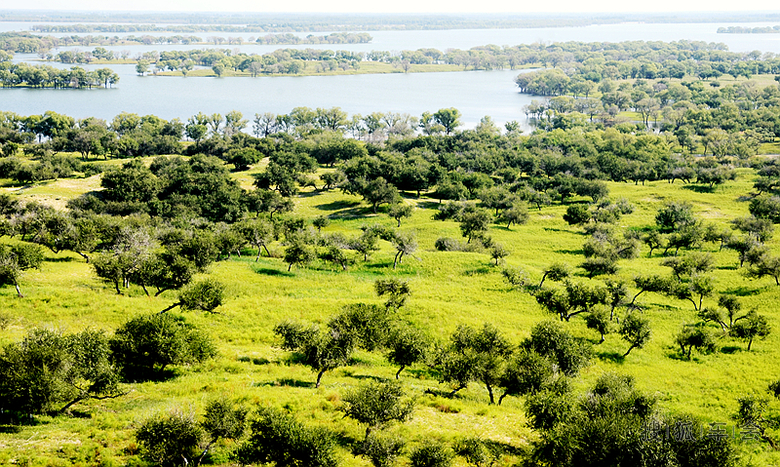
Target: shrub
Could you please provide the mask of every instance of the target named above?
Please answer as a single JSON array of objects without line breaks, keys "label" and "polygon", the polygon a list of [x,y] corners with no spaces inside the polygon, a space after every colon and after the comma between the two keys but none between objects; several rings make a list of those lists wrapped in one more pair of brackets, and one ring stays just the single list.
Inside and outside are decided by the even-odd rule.
[{"label": "shrub", "polygon": [[451,467],[452,461],[454,454],[450,448],[442,443],[434,441],[428,441],[423,444],[412,451],[410,455],[410,467]]},{"label": "shrub", "polygon": [[439,237],[435,242],[435,248],[439,251],[460,251],[462,248],[460,242],[455,239],[448,237]]},{"label": "shrub", "polygon": [[122,395],[117,386],[118,377],[109,361],[109,349],[106,336],[102,332],[87,330],[77,334],[65,335],[45,330],[33,330],[22,342],[7,345],[0,352],[0,414],[14,421],[21,416],[50,412],[63,412],[74,404],[90,398],[110,398]]},{"label": "shrub", "polygon": [[274,463],[278,467],[295,467],[299,466],[314,467],[334,467],[338,464],[334,452],[335,444],[332,436],[329,431],[319,427],[311,428],[304,426],[291,415],[277,409],[267,408],[258,408],[257,418],[250,423],[250,438],[239,450],[239,458],[242,463]]},{"label": "shrub", "polygon": [[371,462],[374,467],[389,467],[395,464],[396,460],[402,452],[405,446],[405,441],[400,437],[376,433],[372,433],[367,439],[362,452]]},{"label": "shrub", "polygon": [[164,416],[156,416],[144,422],[136,431],[135,436],[141,447],[141,456],[156,465],[165,466],[177,466],[183,464],[187,464],[194,459],[198,452],[198,446],[204,436],[203,429],[196,421],[193,413],[187,413],[180,411],[176,411]]},{"label": "shrub", "polygon": [[215,355],[216,351],[213,345],[207,337],[185,322],[183,318],[179,318],[166,314],[152,314],[139,316],[127,322],[118,329],[110,342],[111,349],[115,363],[120,367],[123,378],[128,381],[142,381],[158,379],[162,376],[169,365],[186,364],[201,362]]}]

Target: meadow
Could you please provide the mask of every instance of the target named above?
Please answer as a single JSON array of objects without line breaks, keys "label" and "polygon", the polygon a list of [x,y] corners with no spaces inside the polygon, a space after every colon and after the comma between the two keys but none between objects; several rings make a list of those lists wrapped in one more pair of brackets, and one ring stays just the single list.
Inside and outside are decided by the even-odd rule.
[{"label": "meadow", "polygon": [[[458,222],[433,220],[439,200],[406,194],[403,201],[415,207],[411,218],[402,220],[400,232],[415,231],[420,248],[393,270],[394,248],[387,242],[365,262],[361,258],[347,270],[321,261],[288,272],[278,243],[256,261],[254,250],[212,265],[208,274],[227,285],[226,301],[215,314],[185,313],[186,320],[205,331],[215,342],[220,355],[204,363],[178,369],[171,380],[122,385],[128,393],[121,398],[77,404],[64,417],[41,416],[26,426],[3,426],[0,436],[0,465],[144,465],[133,432],[147,417],[177,409],[199,413],[208,400],[222,395],[248,405],[286,408],[306,424],[326,426],[340,439],[339,456],[345,466],[371,465],[366,459],[353,455],[347,447],[361,441],[363,428],[337,410],[342,396],[350,389],[379,378],[393,378],[396,370],[380,352],[357,352],[349,365],[326,373],[321,388],[314,389],[315,372],[295,362],[273,334],[274,325],[286,319],[323,324],[347,303],[383,303],[374,293],[374,281],[387,277],[407,281],[412,291],[400,317],[443,342],[461,324],[478,327],[487,322],[497,326],[515,345],[527,338],[534,323],[558,318],[544,310],[530,294],[512,287],[501,276],[502,267],[522,268],[536,284],[547,266],[557,261],[571,265],[577,282],[602,283],[588,278],[578,266],[583,261],[582,246],[587,238],[581,228],[563,222],[566,204],[529,209],[529,222],[519,226],[491,225],[489,235],[512,253],[497,267],[487,252],[437,252],[433,243],[440,237],[461,238]],[[736,252],[706,243],[703,249],[715,258],[714,280],[717,293],[739,297],[744,310],[754,307],[769,319],[774,331],[764,340],[757,340],[749,352],[744,342],[720,335],[715,353],[694,355],[690,361],[680,357],[674,338],[683,324],[699,321],[690,303],[647,292],[637,300],[652,326],[651,342],[622,359],[628,344],[615,333],[607,335],[604,344],[579,316],[564,324],[570,332],[593,342],[595,357],[574,383],[581,392],[607,371],[633,375],[640,390],[656,396],[662,409],[677,414],[691,414],[709,423],[724,423],[733,428],[738,396],[765,392],[769,383],[780,378],[780,289],[771,278],[749,279],[741,275]],[[89,327],[111,332],[134,315],[163,310],[175,300],[175,291],[150,298],[135,286],[118,296],[77,254],[47,252],[45,265],[23,277],[24,298],[17,298],[12,286],[0,289],[0,345],[19,341],[34,327],[73,333]],[[450,399],[441,395],[447,387],[437,381],[435,371],[416,365],[400,374],[405,390],[417,400],[412,420],[389,428],[404,437],[410,447],[432,437],[449,443],[470,435],[501,444],[506,450],[496,466],[518,465],[537,435],[526,424],[522,398],[508,397],[501,406],[489,405],[486,388],[476,382]],[[611,199],[627,198],[636,208],[620,220],[620,227],[639,230],[654,225],[655,213],[669,200],[691,202],[696,217],[727,228],[731,219],[748,215],[748,202],[756,172],[742,167],[736,179],[708,191],[697,185],[657,181],[640,184],[607,182]],[[395,228],[396,222],[381,210],[377,214],[357,196],[308,188],[296,197],[294,214],[309,219],[325,214],[331,221],[322,233],[358,234],[360,226],[378,224]],[[6,191],[61,207],[64,201],[100,186],[96,177],[62,180]],[[645,245],[637,259],[620,261],[617,276],[629,282],[637,274],[670,274],[657,250],[650,258]],[[780,465],[780,455],[763,442],[737,442],[742,465]],[[224,441],[214,449],[213,463],[227,465],[234,441]],[[767,243],[774,254],[780,253],[780,238]],[[780,402],[771,402],[769,412],[780,414]],[[715,306],[718,295],[705,299],[705,305]],[[468,465],[460,457],[454,465]],[[235,176],[248,180],[247,172]]]}]

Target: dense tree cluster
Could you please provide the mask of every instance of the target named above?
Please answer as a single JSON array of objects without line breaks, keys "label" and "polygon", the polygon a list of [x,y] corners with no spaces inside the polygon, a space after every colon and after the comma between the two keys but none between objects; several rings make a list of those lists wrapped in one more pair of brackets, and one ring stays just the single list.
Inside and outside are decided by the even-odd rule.
[{"label": "dense tree cluster", "polygon": [[102,68],[89,71],[77,66],[66,69],[61,69],[46,65],[32,65],[25,63],[14,63],[0,60],[0,84],[5,87],[25,86],[35,88],[44,88],[48,87],[58,89],[70,88],[81,89],[90,89],[94,87],[110,88],[120,80],[119,75],[110,68]]}]

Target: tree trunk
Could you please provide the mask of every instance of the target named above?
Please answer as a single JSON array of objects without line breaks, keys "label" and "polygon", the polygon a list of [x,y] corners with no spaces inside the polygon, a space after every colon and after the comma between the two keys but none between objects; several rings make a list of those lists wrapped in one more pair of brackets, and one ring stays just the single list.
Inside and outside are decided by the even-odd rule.
[{"label": "tree trunk", "polygon": [[21,292],[20,287],[17,282],[16,284],[15,282],[15,287],[17,294],[17,295],[19,298],[23,298],[23,294]]},{"label": "tree trunk", "polygon": [[490,403],[491,405],[495,404],[492,386],[490,384],[486,383],[486,387],[489,395]]},{"label": "tree trunk", "polygon": [[397,372],[395,376],[396,379],[399,379],[400,373],[406,368],[404,367],[406,366],[402,365]]},{"label": "tree trunk", "polygon": [[321,379],[326,370],[324,369],[318,373],[316,381],[315,388],[319,388],[320,386]]},{"label": "tree trunk", "polygon": [[159,312],[159,314],[162,314],[176,307],[177,306],[181,305],[181,302],[175,302],[175,303],[166,308]]},{"label": "tree trunk", "polygon": [[626,353],[622,356],[623,358],[627,357],[633,348],[635,348],[635,344],[632,344],[628,349]]}]

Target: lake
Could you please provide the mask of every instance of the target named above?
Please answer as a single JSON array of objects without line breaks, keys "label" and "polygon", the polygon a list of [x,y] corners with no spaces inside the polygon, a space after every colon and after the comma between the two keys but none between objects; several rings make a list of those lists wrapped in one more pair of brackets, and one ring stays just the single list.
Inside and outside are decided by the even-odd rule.
[{"label": "lake", "polygon": [[[462,111],[464,126],[473,128],[484,115],[490,115],[499,125],[511,120],[518,120],[528,129],[523,108],[533,97],[518,93],[513,80],[519,71],[466,72],[306,77],[209,78],[137,76],[132,65],[112,66],[122,77],[115,89],[65,90],[0,89],[0,110],[12,111],[22,115],[38,114],[51,110],[80,118],[92,116],[108,119],[123,111],[185,120],[201,111],[208,114],[239,110],[248,118],[261,112],[288,113],[295,107],[339,107],[351,114],[394,111],[418,116],[425,111],[435,111],[444,107],[455,107]],[[356,51],[384,50],[395,51],[428,47],[444,50],[448,48],[466,49],[485,44],[510,45],[538,42],[573,41],[595,41],[616,42],[628,40],[662,41],[693,40],[724,43],[733,51],[753,51],[780,53],[780,34],[716,34],[718,26],[773,26],[773,23],[717,23],[691,24],[625,23],[620,24],[557,28],[387,31],[368,31],[375,39],[369,44],[266,46],[250,44],[220,47],[251,53],[265,53],[281,48],[329,48]],[[134,56],[145,51],[178,50],[205,46],[149,45],[107,47],[116,51],[127,50]],[[0,23],[0,31],[29,29],[32,23]],[[218,36],[227,37],[240,35],[235,33],[197,33],[201,37]],[[15,60],[32,62],[36,57],[19,54]],[[259,34],[243,34],[244,39]]]}]

